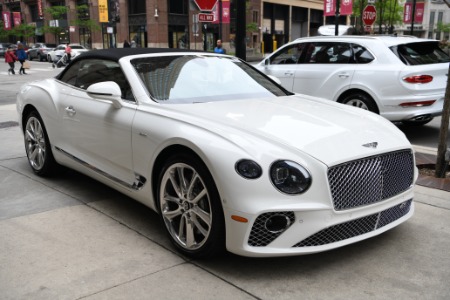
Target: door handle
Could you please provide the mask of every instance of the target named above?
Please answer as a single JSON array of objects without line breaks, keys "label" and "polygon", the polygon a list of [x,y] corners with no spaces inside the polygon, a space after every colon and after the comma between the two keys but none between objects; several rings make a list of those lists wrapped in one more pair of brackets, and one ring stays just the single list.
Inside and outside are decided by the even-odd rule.
[{"label": "door handle", "polygon": [[350,75],[346,73],[342,73],[337,75],[339,76],[337,77],[344,78],[348,78]]},{"label": "door handle", "polygon": [[291,71],[287,71],[283,74],[288,76],[292,76],[295,74]]},{"label": "door handle", "polygon": [[76,112],[74,108],[72,107],[74,106],[69,106],[65,108],[65,110],[67,113],[68,114],[72,116],[76,114]]}]

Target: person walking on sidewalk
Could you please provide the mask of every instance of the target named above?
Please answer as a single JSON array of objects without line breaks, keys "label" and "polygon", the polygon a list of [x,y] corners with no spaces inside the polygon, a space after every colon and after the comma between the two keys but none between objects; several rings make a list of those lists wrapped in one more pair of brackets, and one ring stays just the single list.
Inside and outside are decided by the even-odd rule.
[{"label": "person walking on sidewalk", "polygon": [[70,63],[71,59],[71,54],[72,50],[68,42],[65,49],[65,53],[67,56],[67,63]]},{"label": "person walking on sidewalk", "polygon": [[5,53],[5,62],[9,64],[10,68],[8,71],[8,76],[11,72],[14,76],[15,74],[15,70],[14,72],[15,65],[15,61],[17,61],[18,60],[12,48],[13,47],[8,47],[7,51]]},{"label": "person walking on sidewalk", "polygon": [[25,68],[23,66],[23,65],[25,61],[28,57],[27,58],[27,53],[25,52],[24,47],[22,43],[21,42],[18,46],[17,53],[17,57],[21,65],[19,72],[20,75],[24,74],[28,74],[25,72]]}]

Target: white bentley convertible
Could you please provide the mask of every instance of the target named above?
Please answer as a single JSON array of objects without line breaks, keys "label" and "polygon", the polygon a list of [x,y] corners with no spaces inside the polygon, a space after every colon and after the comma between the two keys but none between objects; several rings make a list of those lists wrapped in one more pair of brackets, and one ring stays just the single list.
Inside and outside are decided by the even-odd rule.
[{"label": "white bentley convertible", "polygon": [[413,151],[406,137],[390,122],[370,112],[325,100],[292,94],[246,63],[234,57],[201,52],[160,49],[129,48],[91,51],[81,54],[55,78],[28,83],[18,92],[17,106],[29,164],[35,173],[43,176],[58,172],[58,166],[63,165],[88,175],[141,202],[158,212],[169,237],[180,252],[193,257],[214,256],[224,250],[245,256],[282,256],[312,253],[333,249],[375,236],[404,222],[413,215],[413,185],[417,176]]}]

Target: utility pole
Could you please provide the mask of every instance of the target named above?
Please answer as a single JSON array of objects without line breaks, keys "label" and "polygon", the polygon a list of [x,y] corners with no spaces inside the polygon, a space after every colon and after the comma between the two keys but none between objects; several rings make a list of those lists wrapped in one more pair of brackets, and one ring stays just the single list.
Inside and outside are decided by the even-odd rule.
[{"label": "utility pole", "polygon": [[340,0],[335,0],[335,36],[338,36],[339,34],[339,25],[340,7]]},{"label": "utility pole", "polygon": [[411,24],[411,28],[410,35],[413,35],[414,29],[414,22],[415,16],[416,4],[416,0],[413,0],[413,7],[412,11]]},{"label": "utility pole", "polygon": [[236,56],[242,60],[246,60],[246,45],[245,41],[246,27],[246,1],[242,0],[238,0],[236,4],[237,8],[236,25],[236,38],[235,42],[236,48]]}]

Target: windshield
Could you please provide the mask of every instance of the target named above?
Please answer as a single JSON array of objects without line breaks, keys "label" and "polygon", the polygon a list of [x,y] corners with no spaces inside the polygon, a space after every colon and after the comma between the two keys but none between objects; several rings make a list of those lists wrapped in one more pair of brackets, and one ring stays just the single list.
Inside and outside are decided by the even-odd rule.
[{"label": "windshield", "polygon": [[413,43],[395,46],[390,49],[407,65],[417,65],[432,64],[450,62],[450,58],[439,46],[438,42],[421,42],[417,43]]},{"label": "windshield", "polygon": [[138,73],[149,93],[156,101],[167,103],[188,103],[222,101],[234,99],[272,97],[290,95],[285,90],[251,67],[235,58],[197,55],[185,55],[181,56],[169,56],[141,58],[132,60],[131,63]]}]

